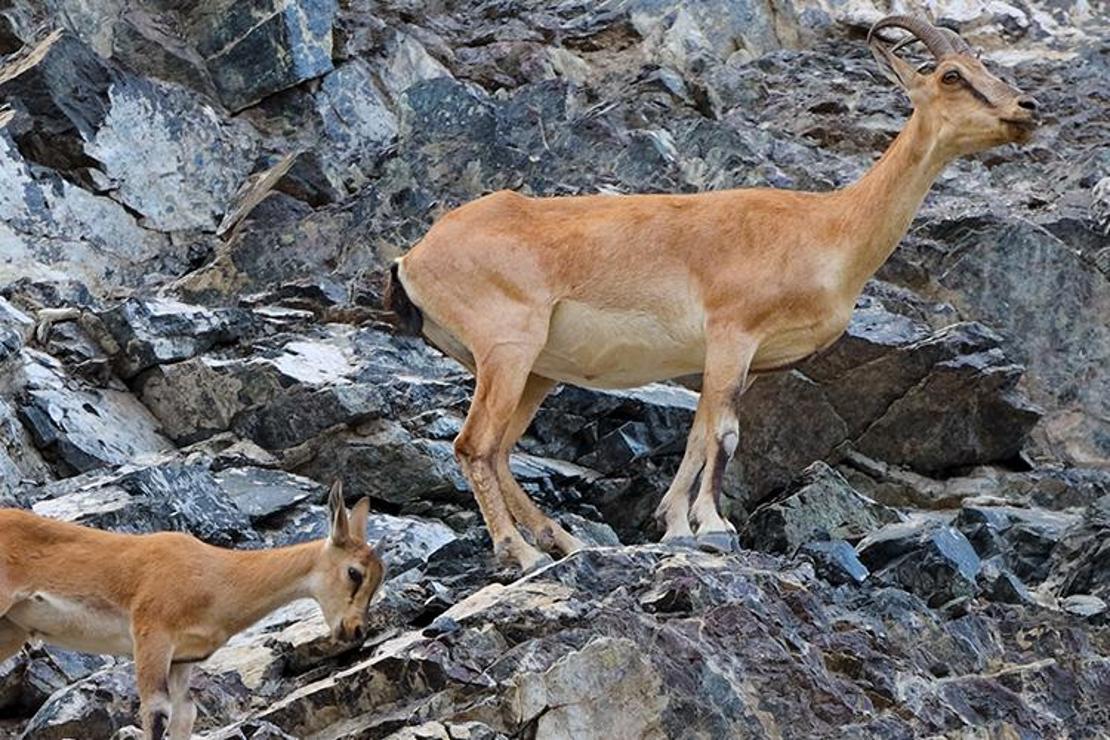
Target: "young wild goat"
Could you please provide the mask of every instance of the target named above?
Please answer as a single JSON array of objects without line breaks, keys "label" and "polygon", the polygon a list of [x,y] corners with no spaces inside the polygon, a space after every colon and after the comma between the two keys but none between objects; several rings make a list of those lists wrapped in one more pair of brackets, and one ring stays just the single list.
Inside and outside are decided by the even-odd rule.
[{"label": "young wild goat", "polygon": [[[696,526],[696,544],[713,551],[735,547],[734,529],[718,512],[722,473],[738,444],[737,400],[759,374],[787,368],[833,343],[845,329],[862,288],[896,247],[936,176],[956,157],[1010,142],[1025,143],[1035,125],[1036,101],[991,74],[957,34],[916,18],[890,15],[873,25],[867,41],[885,73],[909,95],[915,111],[903,131],[865,177],[843,190],[819,193],[750,188],[697,194],[531,198],[508,192],[497,192],[448,213],[392,268],[386,301],[404,329],[418,333],[476,373],[475,397],[455,448],[499,554],[528,570],[548,561],[516,528],[528,529],[541,549],[566,554],[582,544],[539,510],[511,477],[507,456],[556,382],[601,388],[625,387],[703,372],[703,388],[682,464],[656,512],[666,530],[664,541],[690,543]],[[933,70],[916,69],[895,54],[900,47],[919,39],[937,60]],[[895,26],[912,33],[893,46],[879,32]]]},{"label": "young wild goat", "polygon": [[116,534],[51,520],[20,510],[0,509],[0,662],[14,654],[29,640],[39,640],[72,650],[134,657],[145,739],[189,739],[197,711],[187,695],[191,666],[206,659],[232,636],[281,606],[299,598],[313,598],[319,605],[336,640],[361,640],[365,633],[368,605],[384,579],[384,564],[365,540],[369,503],[364,497],[348,515],[338,481],[330,492],[330,534],[326,539],[273,550],[235,551],[213,547],[181,532],[140,535]]}]

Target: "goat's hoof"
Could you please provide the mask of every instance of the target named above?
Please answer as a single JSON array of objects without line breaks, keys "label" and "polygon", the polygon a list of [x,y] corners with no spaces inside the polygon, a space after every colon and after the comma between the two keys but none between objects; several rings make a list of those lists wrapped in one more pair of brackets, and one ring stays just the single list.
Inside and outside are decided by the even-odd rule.
[{"label": "goat's hoof", "polygon": [[698,541],[691,535],[678,535],[680,536],[665,537],[660,541],[660,545],[671,549],[680,550],[694,550],[698,549]]},{"label": "goat's hoof", "polygon": [[738,537],[734,533],[726,531],[716,531],[712,532],[699,533],[696,538],[697,547],[702,551],[719,554],[726,554],[738,551],[739,547]]}]

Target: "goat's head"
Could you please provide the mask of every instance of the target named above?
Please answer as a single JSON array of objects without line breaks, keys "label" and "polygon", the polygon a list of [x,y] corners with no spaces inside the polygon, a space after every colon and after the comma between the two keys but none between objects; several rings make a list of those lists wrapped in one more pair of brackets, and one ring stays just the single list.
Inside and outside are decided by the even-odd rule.
[{"label": "goat's head", "polygon": [[[967,154],[1006,143],[1026,143],[1037,124],[1037,102],[1033,98],[991,74],[964,40],[952,30],[935,26],[919,18],[895,15],[881,19],[872,26],[868,35],[869,46],[886,75],[906,91],[919,115],[924,115],[937,133],[941,144],[955,154]],[[897,55],[898,49],[920,40],[935,58],[935,64],[916,68]],[[879,34],[886,28],[902,28],[912,35],[892,45]]]},{"label": "goat's head", "polygon": [[363,497],[349,513],[344,504],[341,482],[337,481],[331,489],[329,499],[330,531],[315,572],[313,594],[320,606],[334,638],[344,642],[361,640],[365,636],[369,606],[384,580],[385,568],[380,558],[366,541],[369,500]]}]

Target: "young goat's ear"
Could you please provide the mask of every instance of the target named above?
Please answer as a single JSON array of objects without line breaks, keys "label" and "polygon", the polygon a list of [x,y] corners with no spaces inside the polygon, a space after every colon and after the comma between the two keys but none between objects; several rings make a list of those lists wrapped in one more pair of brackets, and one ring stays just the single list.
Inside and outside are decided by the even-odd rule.
[{"label": "young goat's ear", "polygon": [[362,497],[351,510],[349,521],[349,528],[350,536],[355,543],[359,544],[366,543],[368,518],[370,511],[370,502],[368,497]]},{"label": "young goat's ear", "polygon": [[349,541],[349,518],[344,502],[342,481],[337,479],[331,487],[329,495],[330,531],[329,537],[333,544],[341,545]]},{"label": "young goat's ear", "polygon": [[869,44],[871,51],[881,70],[885,76],[908,93],[916,83],[918,74],[912,66],[903,60],[885,43],[876,37]]}]

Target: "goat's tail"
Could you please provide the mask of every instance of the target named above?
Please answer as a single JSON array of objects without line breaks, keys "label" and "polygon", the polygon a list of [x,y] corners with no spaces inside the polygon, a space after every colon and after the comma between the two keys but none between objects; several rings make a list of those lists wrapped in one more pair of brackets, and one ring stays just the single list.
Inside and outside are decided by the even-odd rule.
[{"label": "goat's tail", "polygon": [[420,336],[423,328],[423,315],[421,311],[411,300],[399,276],[399,261],[395,261],[391,266],[388,275],[383,298],[384,307],[394,315],[393,323],[400,333],[415,336]]}]

